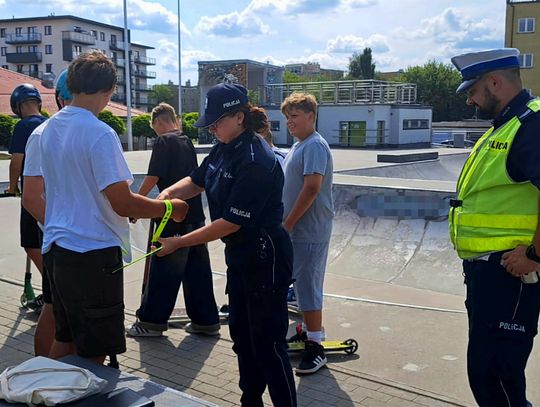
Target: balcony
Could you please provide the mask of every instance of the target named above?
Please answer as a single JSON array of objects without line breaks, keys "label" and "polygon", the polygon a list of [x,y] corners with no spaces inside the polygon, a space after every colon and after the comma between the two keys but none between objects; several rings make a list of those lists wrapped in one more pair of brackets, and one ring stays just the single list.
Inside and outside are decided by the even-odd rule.
[{"label": "balcony", "polygon": [[62,39],[65,40],[71,41],[77,43],[89,45],[94,45],[96,44],[96,40],[94,36],[90,33],[74,31],[63,31],[62,34]]},{"label": "balcony", "polygon": [[145,65],[156,65],[156,59],[154,58],[145,57],[141,56],[136,56],[132,58],[132,59],[135,63]]},{"label": "balcony", "polygon": [[156,73],[151,71],[141,70],[135,70],[133,73],[133,75],[137,77],[150,78],[155,79],[156,77]]},{"label": "balcony", "polygon": [[152,85],[143,84],[139,84],[135,83],[133,86],[134,90],[139,91],[143,91],[147,92],[152,91],[153,87]]},{"label": "balcony", "polygon": [[7,34],[5,42],[8,44],[24,44],[41,43],[42,37],[41,33],[30,33],[24,34]]},{"label": "balcony", "polygon": [[34,78],[41,79],[43,78],[43,71],[29,70],[23,70],[18,72],[21,73],[25,75],[27,75]]},{"label": "balcony", "polygon": [[112,58],[112,62],[118,67],[125,67],[125,59],[119,58]]},{"label": "balcony", "polygon": [[142,97],[140,97],[134,99],[134,104],[137,106],[151,105],[155,105],[156,103],[155,99]]},{"label": "balcony", "polygon": [[116,93],[112,95],[111,100],[116,102],[125,103],[125,94],[121,93]]},{"label": "balcony", "polygon": [[42,62],[42,52],[24,52],[20,53],[6,53],[6,62],[9,63],[20,64],[31,63],[35,63]]},{"label": "balcony", "polygon": [[123,51],[124,49],[124,42],[113,40],[112,39],[109,43],[109,46],[111,50],[118,50]]}]

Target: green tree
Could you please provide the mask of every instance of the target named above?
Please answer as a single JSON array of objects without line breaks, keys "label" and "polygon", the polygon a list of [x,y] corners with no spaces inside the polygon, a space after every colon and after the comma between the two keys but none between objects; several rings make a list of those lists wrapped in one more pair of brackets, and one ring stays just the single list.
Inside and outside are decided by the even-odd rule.
[{"label": "green tree", "polygon": [[154,100],[156,105],[162,102],[169,103],[167,104],[172,104],[173,100],[173,93],[170,87],[166,84],[157,84],[159,85],[154,85],[150,94],[150,98]]},{"label": "green tree", "polygon": [[189,138],[194,139],[198,139],[198,128],[195,127],[194,124],[199,118],[199,112],[192,112],[188,113],[182,113],[182,127],[183,131]]},{"label": "green tree", "polygon": [[98,119],[109,125],[119,136],[126,132],[126,125],[123,120],[119,117],[115,115],[109,110],[102,110],[98,115]]},{"label": "green tree", "polygon": [[349,60],[349,77],[352,79],[373,79],[375,75],[375,69],[376,65],[373,63],[372,56],[372,52],[371,48],[365,48],[361,54],[358,52],[354,52],[352,56]]},{"label": "green tree", "polygon": [[457,70],[450,64],[445,64],[432,60],[421,66],[408,67],[399,79],[403,82],[413,83],[417,85],[417,96],[420,103],[431,105],[433,108],[433,121],[449,121],[460,120],[474,116],[474,108],[466,105],[464,94],[456,94],[456,89],[461,82],[461,76]]},{"label": "green tree", "polygon": [[150,126],[150,120],[151,116],[148,114],[142,114],[135,117],[132,121],[132,131],[133,137],[142,137],[151,138],[156,137],[154,130]]},{"label": "green tree", "polygon": [[15,125],[18,120],[11,117],[11,116],[0,114],[0,145],[9,146],[11,139],[13,131]]},{"label": "green tree", "polygon": [[306,82],[306,79],[294,73],[289,71],[285,71],[283,75],[283,83],[295,83]]}]

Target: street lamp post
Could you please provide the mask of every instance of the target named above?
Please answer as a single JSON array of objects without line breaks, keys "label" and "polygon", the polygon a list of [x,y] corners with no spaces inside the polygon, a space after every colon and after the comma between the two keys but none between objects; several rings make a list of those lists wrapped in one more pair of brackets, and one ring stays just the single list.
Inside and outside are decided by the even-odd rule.
[{"label": "street lamp post", "polygon": [[182,67],[181,60],[181,32],[180,9],[180,0],[178,0],[178,84],[179,82],[178,89],[178,114],[181,119],[182,115],[182,95],[181,91],[182,91],[181,87],[182,82],[181,77],[181,65]]},{"label": "street lamp post", "polygon": [[127,131],[128,147],[128,151],[133,151],[132,119],[131,114],[131,66],[129,45],[130,43],[128,36],[127,19],[127,0],[123,0],[124,16],[124,62],[125,60],[124,66],[126,86],[126,95],[127,117]]}]

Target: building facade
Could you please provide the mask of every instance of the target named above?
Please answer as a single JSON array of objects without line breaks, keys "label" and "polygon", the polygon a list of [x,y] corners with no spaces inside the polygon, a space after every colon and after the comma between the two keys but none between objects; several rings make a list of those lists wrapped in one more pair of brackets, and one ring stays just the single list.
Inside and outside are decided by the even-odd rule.
[{"label": "building facade", "polygon": [[342,70],[321,68],[319,63],[313,62],[304,63],[290,64],[285,65],[285,71],[290,72],[300,77],[308,79],[323,78],[326,80],[340,80],[344,78],[345,72]]},{"label": "building facade", "polygon": [[148,70],[148,67],[156,64],[155,59],[146,56],[147,51],[155,48],[145,45],[130,43],[130,57],[126,59],[124,49],[124,32],[123,28],[69,15],[56,16],[52,15],[45,17],[39,17],[8,19],[0,19],[0,67],[41,79],[45,77],[55,78],[81,53],[98,49],[112,59],[118,69],[118,83],[117,90],[112,99],[120,103],[126,104],[126,60],[130,61],[130,68],[132,99],[132,106],[146,110],[154,102],[148,97],[151,87],[147,81],[156,77],[156,73]]},{"label": "building facade", "polygon": [[294,92],[304,92],[313,94],[319,103],[316,128],[331,146],[380,148],[387,147],[429,147],[431,139],[432,107],[417,104],[416,84],[400,83],[370,80],[353,80],[268,85],[265,93],[270,96],[263,105],[267,111],[273,134],[275,143],[279,145],[290,145],[295,141],[288,130],[285,117],[281,114],[280,107],[283,98]]},{"label": "building facade", "polygon": [[540,34],[536,29],[536,22],[540,22],[540,1],[536,0],[525,1],[513,0],[507,0],[506,7],[505,46],[508,47],[518,48],[520,52],[521,75],[524,87],[530,90],[533,95],[540,95],[540,82],[537,80],[540,76]]}]

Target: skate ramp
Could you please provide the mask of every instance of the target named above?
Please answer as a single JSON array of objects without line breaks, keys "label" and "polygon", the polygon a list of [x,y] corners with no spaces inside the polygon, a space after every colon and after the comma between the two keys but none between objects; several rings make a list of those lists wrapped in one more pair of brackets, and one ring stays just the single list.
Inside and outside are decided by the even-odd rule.
[{"label": "skate ramp", "polygon": [[438,159],[420,162],[381,166],[370,168],[355,169],[351,170],[338,171],[339,174],[388,178],[411,179],[451,181],[456,181],[463,165],[470,153],[460,153],[462,154],[440,155]]}]

